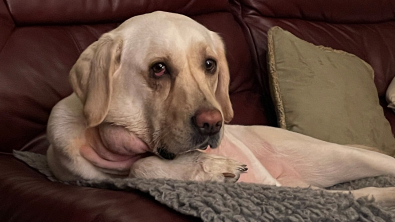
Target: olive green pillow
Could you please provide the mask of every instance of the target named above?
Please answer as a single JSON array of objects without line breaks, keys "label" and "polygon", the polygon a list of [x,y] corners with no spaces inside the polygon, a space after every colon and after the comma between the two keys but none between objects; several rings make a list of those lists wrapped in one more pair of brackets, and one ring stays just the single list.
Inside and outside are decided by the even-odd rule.
[{"label": "olive green pillow", "polygon": [[395,154],[395,140],[392,134],[390,125],[384,116],[382,108],[379,104],[378,94],[374,82],[374,73],[371,66],[356,56],[345,52],[321,46],[317,46],[300,39],[289,32],[278,27],[274,27],[268,31],[268,61],[271,90],[276,109],[280,127],[326,141],[341,144],[351,144],[375,147],[391,155]]}]

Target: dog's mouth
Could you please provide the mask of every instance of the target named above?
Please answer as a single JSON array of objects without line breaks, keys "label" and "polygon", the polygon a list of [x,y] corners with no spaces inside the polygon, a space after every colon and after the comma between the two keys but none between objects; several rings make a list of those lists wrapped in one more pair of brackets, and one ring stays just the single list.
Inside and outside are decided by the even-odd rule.
[{"label": "dog's mouth", "polygon": [[[218,147],[218,142],[215,142],[213,141],[208,140],[204,142],[199,145],[198,145],[196,149],[202,150],[206,150],[208,148],[214,149]],[[195,150],[194,148],[193,150]]]},{"label": "dog's mouth", "polygon": [[197,143],[197,145],[185,151],[184,151],[177,153],[170,152],[166,147],[167,146],[162,146],[157,149],[156,154],[164,159],[171,160],[173,160],[178,155],[190,152],[196,150],[207,150],[205,149],[210,148],[214,149],[217,148],[219,143],[216,139],[206,138],[205,140],[199,143]]}]

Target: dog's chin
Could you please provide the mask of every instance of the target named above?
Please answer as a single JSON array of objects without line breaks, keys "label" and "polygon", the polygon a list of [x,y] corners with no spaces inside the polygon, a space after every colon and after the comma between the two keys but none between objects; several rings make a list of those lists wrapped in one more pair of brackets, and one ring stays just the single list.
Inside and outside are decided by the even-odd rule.
[{"label": "dog's chin", "polygon": [[169,152],[166,148],[162,147],[160,148],[158,148],[156,154],[162,158],[165,159],[169,160],[173,160],[177,155],[175,153]]}]

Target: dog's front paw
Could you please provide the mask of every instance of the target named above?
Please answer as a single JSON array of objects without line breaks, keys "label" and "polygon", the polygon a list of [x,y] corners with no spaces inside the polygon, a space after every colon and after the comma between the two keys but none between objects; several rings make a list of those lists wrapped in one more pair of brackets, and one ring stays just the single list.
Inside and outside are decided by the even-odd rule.
[{"label": "dog's front paw", "polygon": [[214,181],[225,182],[229,182],[233,183],[237,181],[242,173],[246,172],[248,169],[246,165],[239,162],[235,160],[220,156],[214,155],[204,155],[199,159],[199,163],[204,171],[200,173],[202,174],[196,175],[201,178],[195,178],[198,180]]}]

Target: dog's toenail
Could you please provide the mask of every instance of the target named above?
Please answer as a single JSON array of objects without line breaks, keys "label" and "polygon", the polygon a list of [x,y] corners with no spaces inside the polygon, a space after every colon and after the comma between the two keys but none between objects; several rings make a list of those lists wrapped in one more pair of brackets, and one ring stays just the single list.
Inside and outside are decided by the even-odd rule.
[{"label": "dog's toenail", "polygon": [[243,168],[238,169],[243,172],[247,171],[249,169],[245,167]]}]

